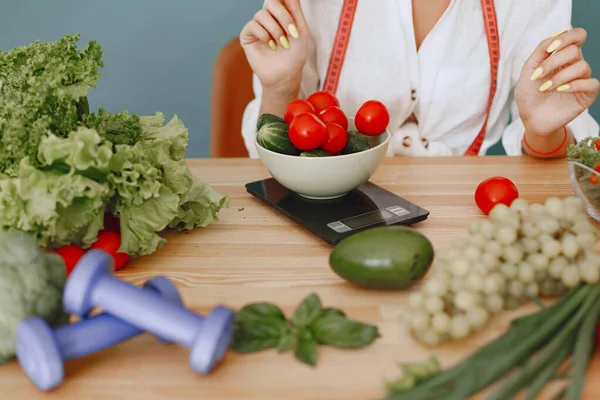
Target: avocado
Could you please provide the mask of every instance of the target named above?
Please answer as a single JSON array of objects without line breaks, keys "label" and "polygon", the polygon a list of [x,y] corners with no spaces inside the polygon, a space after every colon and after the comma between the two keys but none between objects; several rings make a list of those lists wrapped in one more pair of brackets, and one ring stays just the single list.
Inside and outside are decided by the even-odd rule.
[{"label": "avocado", "polygon": [[428,271],[434,259],[434,249],[429,239],[415,229],[403,226],[395,225],[369,229],[355,234],[344,239],[338,243],[330,255],[329,262],[331,269],[339,276],[345,280],[356,285],[367,289],[384,290],[398,290],[407,289],[424,276]]}]

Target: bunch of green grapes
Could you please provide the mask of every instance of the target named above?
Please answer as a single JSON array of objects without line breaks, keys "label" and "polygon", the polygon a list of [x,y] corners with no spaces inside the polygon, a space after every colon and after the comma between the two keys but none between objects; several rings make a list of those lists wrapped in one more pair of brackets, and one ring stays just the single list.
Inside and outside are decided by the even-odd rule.
[{"label": "bunch of green grapes", "polygon": [[454,339],[462,339],[484,328],[492,316],[504,310],[514,309],[531,299],[540,296],[559,296],[569,289],[584,283],[593,284],[600,281],[600,255],[593,250],[600,237],[599,231],[589,221],[578,198],[570,197],[563,199],[553,197],[547,199],[546,204],[530,204],[522,199],[515,200],[510,207],[499,203],[490,213],[488,219],[474,221],[469,228],[469,235],[456,240],[452,247],[438,253],[431,276],[419,290],[410,294],[406,318],[412,334],[420,343],[433,346]]}]

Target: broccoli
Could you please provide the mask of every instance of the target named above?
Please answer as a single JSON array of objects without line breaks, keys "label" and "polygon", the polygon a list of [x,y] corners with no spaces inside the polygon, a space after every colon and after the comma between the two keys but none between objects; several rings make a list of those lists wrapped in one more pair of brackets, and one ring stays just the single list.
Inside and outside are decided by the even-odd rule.
[{"label": "broccoli", "polygon": [[34,237],[23,232],[12,230],[0,230],[0,364],[15,358],[16,330],[21,321],[32,316],[38,316],[45,319],[52,327],[57,327],[68,322],[68,315],[62,308],[62,294],[66,279],[66,269],[61,257],[55,253],[43,251],[38,245]]}]

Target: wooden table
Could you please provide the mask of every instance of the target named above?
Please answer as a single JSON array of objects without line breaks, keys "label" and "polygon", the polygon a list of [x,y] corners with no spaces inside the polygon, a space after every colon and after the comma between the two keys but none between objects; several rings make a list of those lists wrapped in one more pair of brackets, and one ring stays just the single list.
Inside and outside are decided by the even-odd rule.
[{"label": "wooden table", "polygon": [[[207,377],[196,375],[188,365],[188,348],[162,344],[149,334],[144,334],[118,346],[87,358],[68,362],[64,384],[51,393],[42,394],[27,380],[15,361],[0,367],[0,399],[123,400],[184,399],[231,400],[369,400],[383,396],[383,380],[399,376],[398,362],[422,361],[431,354],[429,350],[416,344],[410,337],[400,318],[407,297],[405,292],[383,293],[352,288],[329,270],[328,261],[331,247],[247,194],[243,184],[270,176],[258,161],[242,159],[206,159],[188,161],[193,173],[209,182],[215,189],[230,197],[230,207],[220,213],[220,223],[185,234],[169,234],[167,246],[153,255],[137,260],[118,275],[136,284],[158,275],[166,275],[177,284],[187,306],[203,314],[219,302],[237,309],[248,302],[263,301],[275,302],[290,314],[302,298],[315,290],[325,305],[343,308],[352,318],[379,325],[382,337],[371,346],[360,351],[347,351],[323,347],[319,349],[317,368],[312,369],[296,361],[290,353],[278,354],[272,351],[243,355],[229,353],[220,367]],[[504,175],[515,182],[522,196],[530,201],[544,201],[547,196],[573,196],[565,161],[540,162],[529,158],[484,157],[480,158],[388,158],[373,177],[372,181],[430,210],[430,218],[416,227],[430,238],[436,248],[444,248],[458,235],[466,234],[468,223],[481,216],[473,201],[474,190],[480,181],[494,175]],[[442,346],[435,351],[445,366],[459,361],[476,348],[504,331],[510,319],[518,314],[513,312],[498,317],[482,332],[464,341]],[[587,379],[586,399],[600,399],[600,379]],[[590,370],[590,376],[600,377],[600,357],[596,355]],[[519,313],[532,311],[534,306],[521,309]]]}]

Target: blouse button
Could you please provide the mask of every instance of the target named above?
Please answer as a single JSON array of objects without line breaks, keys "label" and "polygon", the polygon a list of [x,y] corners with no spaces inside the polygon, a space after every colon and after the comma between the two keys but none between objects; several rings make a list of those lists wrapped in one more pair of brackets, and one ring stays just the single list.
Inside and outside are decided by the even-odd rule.
[{"label": "blouse button", "polygon": [[409,136],[405,136],[402,141],[403,146],[406,147],[410,147],[412,143],[412,138]]},{"label": "blouse button", "polygon": [[416,100],[417,96],[417,91],[413,89],[411,92],[411,98],[413,101]]}]

